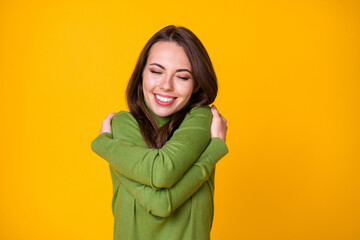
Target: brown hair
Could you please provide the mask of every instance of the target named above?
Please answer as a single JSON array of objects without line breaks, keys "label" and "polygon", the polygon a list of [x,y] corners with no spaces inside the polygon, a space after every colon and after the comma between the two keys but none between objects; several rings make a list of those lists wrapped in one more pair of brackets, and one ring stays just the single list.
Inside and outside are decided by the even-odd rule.
[{"label": "brown hair", "polygon": [[[165,27],[153,35],[143,48],[130,79],[126,90],[127,102],[130,112],[137,121],[139,125],[143,138],[149,147],[159,149],[169,140],[173,133],[178,127],[183,120],[186,114],[192,107],[212,104],[216,97],[218,88],[217,83],[217,79],[210,59],[207,52],[201,42],[191,31],[184,27],[177,27],[173,25]],[[146,64],[150,49],[154,43],[159,41],[174,42],[183,48],[190,62],[192,69],[192,73],[194,81],[194,89],[199,88],[192,95],[187,106],[175,113],[169,121],[161,127],[158,126],[156,121],[147,108],[144,100],[142,80],[142,74]]]}]

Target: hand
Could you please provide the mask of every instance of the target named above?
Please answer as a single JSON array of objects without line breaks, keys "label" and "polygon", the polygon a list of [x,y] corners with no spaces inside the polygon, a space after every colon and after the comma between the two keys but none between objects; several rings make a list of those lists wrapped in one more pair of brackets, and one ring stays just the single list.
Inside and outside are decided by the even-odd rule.
[{"label": "hand", "polygon": [[109,113],[106,117],[102,122],[102,124],[101,128],[99,132],[99,135],[103,133],[103,132],[107,132],[112,133],[111,125],[111,121],[114,115],[116,115],[117,112],[113,112],[115,113]]},{"label": "hand", "polygon": [[211,109],[213,116],[211,126],[211,138],[218,137],[224,141],[224,143],[226,139],[227,127],[227,121],[219,112],[215,106],[216,105],[212,105],[211,108]]}]

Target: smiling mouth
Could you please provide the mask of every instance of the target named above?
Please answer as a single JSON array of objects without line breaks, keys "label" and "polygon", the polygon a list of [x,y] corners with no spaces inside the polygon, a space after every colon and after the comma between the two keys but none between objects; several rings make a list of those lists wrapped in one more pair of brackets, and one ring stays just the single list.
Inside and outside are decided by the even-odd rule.
[{"label": "smiling mouth", "polygon": [[155,94],[154,95],[155,101],[160,105],[165,106],[172,105],[170,104],[174,103],[177,98],[178,97],[159,96],[161,95]]},{"label": "smiling mouth", "polygon": [[162,102],[168,103],[171,102],[177,98],[175,97],[165,97],[155,94],[155,97]]}]

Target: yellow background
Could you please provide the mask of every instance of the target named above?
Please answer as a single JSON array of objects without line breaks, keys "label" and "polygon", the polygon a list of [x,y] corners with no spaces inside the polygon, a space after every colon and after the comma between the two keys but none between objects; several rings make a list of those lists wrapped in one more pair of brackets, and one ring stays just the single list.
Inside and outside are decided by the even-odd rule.
[{"label": "yellow background", "polygon": [[217,165],[215,193],[215,216],[211,239],[278,240],[318,239],[360,240],[360,91],[360,1],[286,1],[186,1],[0,1],[0,102],[1,106],[0,217],[0,240],[37,239],[113,239],[113,217],[111,211],[112,185],[107,162],[96,155],[90,148],[91,141],[96,137],[107,113],[127,110],[124,93],[128,80],[143,46],[155,32],[170,24],[187,27],[197,35],[205,46],[213,62],[219,81],[219,93],[215,104],[228,122],[227,142],[230,152]]}]

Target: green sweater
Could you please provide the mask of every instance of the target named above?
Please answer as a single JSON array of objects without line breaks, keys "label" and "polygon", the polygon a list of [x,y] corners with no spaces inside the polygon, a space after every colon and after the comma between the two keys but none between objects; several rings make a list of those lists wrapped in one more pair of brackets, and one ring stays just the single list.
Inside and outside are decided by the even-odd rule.
[{"label": "green sweater", "polygon": [[[104,132],[96,137],[90,145],[93,151],[108,162],[113,183],[112,211],[114,216],[114,240],[186,240],[209,240],[213,217],[213,202],[215,165],[228,151],[225,142],[219,138],[210,139],[210,127],[212,119],[212,114],[209,106],[193,107],[171,138],[161,149],[149,148],[142,137],[138,123],[129,112],[120,111],[111,120],[112,134]],[[172,117],[159,117],[150,110],[160,126],[166,123]]]}]

